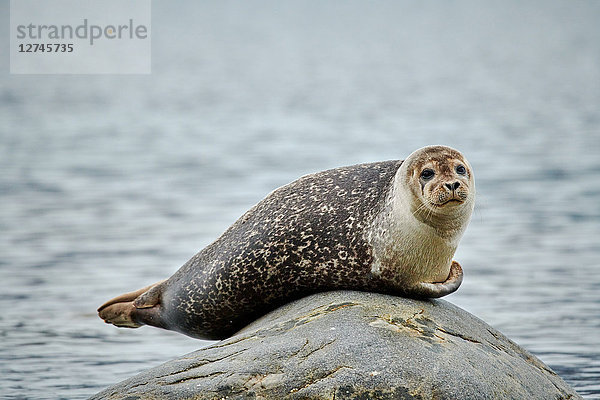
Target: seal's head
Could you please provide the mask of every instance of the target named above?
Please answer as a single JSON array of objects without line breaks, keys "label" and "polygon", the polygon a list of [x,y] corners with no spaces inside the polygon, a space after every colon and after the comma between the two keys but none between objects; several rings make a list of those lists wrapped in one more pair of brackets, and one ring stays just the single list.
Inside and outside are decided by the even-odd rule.
[{"label": "seal's head", "polygon": [[397,183],[402,185],[406,200],[414,217],[422,222],[435,227],[462,231],[468,222],[474,206],[475,187],[472,168],[464,156],[457,150],[444,146],[428,146],[417,150],[408,156],[401,166],[396,177]]}]

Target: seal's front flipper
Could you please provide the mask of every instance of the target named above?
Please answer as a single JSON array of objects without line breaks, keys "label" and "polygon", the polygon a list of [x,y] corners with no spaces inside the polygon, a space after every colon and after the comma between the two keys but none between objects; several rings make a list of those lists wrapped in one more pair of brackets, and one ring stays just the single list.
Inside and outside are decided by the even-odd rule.
[{"label": "seal's front flipper", "polygon": [[410,288],[409,295],[424,298],[438,298],[452,293],[458,289],[462,282],[463,278],[463,273],[462,268],[458,262],[452,261],[449,275],[445,282],[435,283],[427,283],[423,282],[419,283],[415,286]]},{"label": "seal's front flipper", "polygon": [[140,320],[138,310],[150,308],[159,304],[160,298],[156,289],[164,280],[136,291],[123,294],[108,301],[98,308],[98,314],[105,322],[120,327],[137,328],[145,323]]}]

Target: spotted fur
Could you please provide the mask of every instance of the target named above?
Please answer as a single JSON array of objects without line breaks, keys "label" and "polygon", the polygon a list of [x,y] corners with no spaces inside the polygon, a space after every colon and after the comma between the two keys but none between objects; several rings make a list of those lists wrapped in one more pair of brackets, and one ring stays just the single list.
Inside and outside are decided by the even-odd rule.
[{"label": "spotted fur", "polygon": [[[106,303],[99,310],[102,319],[118,326],[135,327],[146,324],[178,331],[193,337],[217,339],[229,336],[249,322],[282,304],[315,292],[339,289],[362,290],[416,297],[439,297],[456,290],[462,280],[462,270],[452,257],[472,210],[472,206],[462,207],[465,211],[456,218],[457,223],[440,220],[429,226],[427,217],[446,218],[444,213],[420,215],[413,196],[415,172],[423,162],[443,164],[443,158],[433,160],[444,152],[449,159],[458,151],[444,147],[432,147],[417,150],[406,161],[389,161],[342,167],[305,176],[274,191],[242,216],[218,239],[195,255],[169,279],[154,286],[120,296]],[[435,224],[450,226],[451,230],[443,233]],[[449,284],[442,282],[447,276]]]},{"label": "spotted fur", "polygon": [[206,337],[221,337],[229,335],[249,321],[290,300],[318,291],[346,288],[374,290],[376,284],[369,279],[373,255],[364,233],[382,207],[401,161],[389,161],[340,168],[309,175],[276,190],[247,212],[213,243],[198,253],[163,285],[161,303],[166,311],[162,316],[169,325],[191,336]]}]

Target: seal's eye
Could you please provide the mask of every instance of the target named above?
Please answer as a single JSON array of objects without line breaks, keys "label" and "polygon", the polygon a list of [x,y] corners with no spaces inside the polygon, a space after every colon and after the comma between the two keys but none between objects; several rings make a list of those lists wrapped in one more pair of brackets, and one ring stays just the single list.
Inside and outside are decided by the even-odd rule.
[{"label": "seal's eye", "polygon": [[462,165],[460,165],[456,167],[456,172],[461,175],[465,175],[466,173],[466,168]]},{"label": "seal's eye", "polygon": [[435,173],[434,172],[432,169],[424,169],[421,173],[421,178],[425,180],[429,180],[432,179]]}]

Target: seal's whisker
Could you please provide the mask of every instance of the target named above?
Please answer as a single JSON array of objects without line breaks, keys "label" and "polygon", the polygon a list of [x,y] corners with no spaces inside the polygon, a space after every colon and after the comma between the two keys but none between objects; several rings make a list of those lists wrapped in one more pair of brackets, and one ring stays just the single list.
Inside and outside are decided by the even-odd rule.
[{"label": "seal's whisker", "polygon": [[427,205],[426,203],[422,203],[413,213],[415,216],[419,214],[422,210],[427,210]]}]

